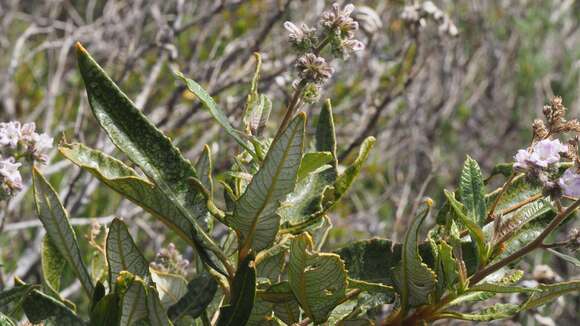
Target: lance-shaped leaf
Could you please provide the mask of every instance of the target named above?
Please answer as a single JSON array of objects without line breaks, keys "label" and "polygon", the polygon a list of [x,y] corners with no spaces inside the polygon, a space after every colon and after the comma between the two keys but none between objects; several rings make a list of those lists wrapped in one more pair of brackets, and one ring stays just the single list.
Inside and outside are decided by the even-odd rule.
[{"label": "lance-shaped leaf", "polygon": [[59,251],[55,245],[53,245],[49,237],[45,236],[42,243],[41,250],[41,263],[44,280],[46,284],[49,288],[57,294],[60,289],[61,281],[64,270],[66,266],[66,262],[65,258],[61,255]]},{"label": "lance-shaped leaf", "polygon": [[199,317],[211,302],[213,299],[217,290],[217,283],[209,274],[201,274],[188,283],[187,288],[187,293],[175,304],[168,308],[168,315],[172,321],[176,321],[186,315],[195,318]]},{"label": "lance-shaped leaf", "polygon": [[476,313],[464,313],[452,311],[445,311],[436,315],[439,318],[448,318],[464,320],[475,321],[488,321],[502,319],[511,317],[516,314],[519,310],[519,306],[514,304],[503,304],[499,303],[487,308],[481,310]]},{"label": "lance-shaped leaf", "polygon": [[183,239],[190,244],[194,246],[193,238],[193,229],[192,225],[176,206],[166,200],[166,197],[160,189],[147,180],[138,176],[137,172],[120,161],[102,152],[85,146],[79,143],[61,145],[58,150],[68,159],[75,164],[91,173],[106,185],[161,220],[166,225],[179,235]]},{"label": "lance-shaped leaf", "polygon": [[25,299],[22,306],[28,320],[34,324],[38,324],[46,320],[51,320],[55,325],[64,326],[80,326],[85,324],[73,311],[62,302],[37,290],[33,290]]},{"label": "lance-shaped leaf", "polygon": [[148,318],[149,324],[152,326],[169,326],[170,322],[161,302],[159,298],[159,295],[156,290],[152,285],[147,288],[146,295]]},{"label": "lance-shaped leaf", "polygon": [[[325,191],[333,186],[336,180],[338,174],[337,169],[335,129],[333,119],[331,102],[327,100],[322,108],[316,129],[316,135],[314,144],[315,150],[319,153],[329,152],[332,156],[332,160],[328,162],[330,168],[316,171],[307,175],[303,178],[299,180],[294,192],[289,195],[279,211],[282,219],[282,229],[286,233],[298,234],[315,225],[319,222],[325,211],[330,206],[323,206],[323,198]],[[305,157],[309,155],[311,153],[306,153]]]},{"label": "lance-shaped leaf", "polygon": [[466,208],[468,213],[467,216],[473,220],[477,225],[482,226],[486,223],[486,210],[485,191],[483,179],[481,171],[477,162],[468,156],[464,164],[460,179],[459,192],[461,201]]},{"label": "lance-shaped leaf", "polygon": [[426,208],[413,220],[406,234],[402,245],[401,260],[401,266],[396,270],[395,284],[401,297],[401,304],[404,309],[421,305],[428,303],[431,294],[435,288],[436,282],[436,274],[423,262],[418,249],[418,234],[421,225],[429,214],[430,209],[430,205]]},{"label": "lance-shaped leaf", "polygon": [[216,262],[211,260],[209,250],[219,253],[220,249],[206,233],[198,223],[198,219],[205,217],[205,211],[198,208],[195,204],[202,195],[198,193],[193,185],[189,182],[189,178],[196,178],[195,170],[189,161],[184,158],[178,149],[172,143],[132,102],[119,88],[81,45],[77,42],[77,53],[80,71],[85,84],[90,106],[95,117],[101,126],[107,133],[112,142],[122,151],[158,186],[164,195],[165,199],[175,206],[192,225],[192,233],[197,249],[204,261],[217,270],[221,271]]},{"label": "lance-shaped leaf", "polygon": [[344,264],[338,255],[334,254],[320,253],[313,252],[313,243],[312,239],[308,233],[304,233],[292,239],[289,264],[289,274],[288,276],[290,287],[305,313],[315,323],[322,323],[326,321],[330,313],[345,297],[347,282],[347,275]]},{"label": "lance-shaped leaf", "polygon": [[522,311],[534,308],[545,304],[563,295],[573,292],[580,291],[580,280],[575,280],[573,281],[563,282],[559,283],[546,285],[542,284],[537,287],[540,291],[534,292],[523,305],[521,308]]},{"label": "lance-shaped leaf", "polygon": [[8,305],[12,303],[18,304],[21,300],[25,298],[29,293],[38,287],[38,285],[28,284],[20,284],[22,285],[17,285],[9,289],[0,292],[0,308],[3,308]]},{"label": "lance-shaped leaf", "polygon": [[250,154],[254,155],[254,151],[249,143],[241,137],[241,133],[232,126],[224,112],[213,99],[198,83],[191,79],[187,78],[181,73],[177,72],[177,76],[184,81],[189,91],[196,95],[208,110],[209,112],[228,134],[232,137]]},{"label": "lance-shaped leaf", "polygon": [[335,185],[334,198],[332,198],[332,204],[336,203],[346,192],[350,187],[355,179],[359,174],[365,161],[367,160],[368,156],[376,141],[375,137],[369,137],[364,140],[361,146],[357,157],[353,163],[337,178]]},{"label": "lance-shaped leaf", "polygon": [[480,292],[503,293],[520,293],[535,292],[539,290],[533,288],[529,288],[521,286],[510,285],[491,283],[483,283],[470,287],[466,292]]},{"label": "lance-shaped leaf", "polygon": [[576,266],[576,267],[580,267],[580,260],[577,258],[560,252],[552,249],[547,249],[551,252],[557,256],[570,263]]},{"label": "lance-shaped leaf", "polygon": [[93,283],[82,259],[75,232],[69,222],[68,214],[62,204],[56,192],[40,172],[35,167],[33,171],[34,195],[37,214],[43,225],[51,241],[70,266],[75,274],[79,279],[83,288],[90,297],[93,292]]},{"label": "lance-shaped leaf", "polygon": [[18,325],[7,316],[1,313],[0,314],[0,325],[5,326],[16,326]]},{"label": "lance-shaped leaf", "polygon": [[332,168],[332,165],[328,164],[334,162],[334,158],[331,152],[312,152],[310,153],[306,153],[302,159],[298,173],[298,180],[300,180],[307,176],[307,175],[316,171],[320,171],[326,168]]},{"label": "lance-shaped leaf", "polygon": [[106,256],[109,267],[110,284],[114,284],[121,271],[126,271],[145,279],[149,279],[149,265],[134,242],[125,224],[120,220],[115,218],[110,225],[106,243]]},{"label": "lance-shaped leaf", "polygon": [[443,241],[437,244],[437,250],[438,254],[435,269],[438,278],[437,287],[437,292],[438,296],[442,295],[446,290],[451,290],[455,284],[456,281],[459,277],[458,267],[457,262],[453,256],[453,248],[447,243]]},{"label": "lance-shaped leaf", "polygon": [[250,254],[240,263],[234,278],[231,290],[231,298],[230,303],[220,308],[220,317],[216,326],[225,326],[244,325],[250,317],[254,304],[256,292],[256,272],[254,264],[254,256]]},{"label": "lance-shaped leaf", "polygon": [[294,189],[296,178],[302,155],[305,123],[305,115],[302,113],[297,116],[271,146],[260,169],[253,178],[244,193],[236,203],[234,213],[230,220],[232,227],[242,234],[243,248],[251,248],[258,252],[270,245],[278,232],[280,220],[277,210],[282,200]]}]

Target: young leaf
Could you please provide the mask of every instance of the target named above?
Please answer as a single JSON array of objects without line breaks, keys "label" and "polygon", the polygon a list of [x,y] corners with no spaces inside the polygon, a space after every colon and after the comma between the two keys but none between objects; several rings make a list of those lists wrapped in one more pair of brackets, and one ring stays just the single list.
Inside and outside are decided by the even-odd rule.
[{"label": "young leaf", "polygon": [[196,173],[191,163],[184,158],[180,152],[163,133],[154,126],[152,122],[143,115],[82,46],[77,42],[77,55],[81,74],[84,81],[90,106],[96,119],[114,144],[129,157],[129,159],[139,166],[148,177],[152,179],[164,194],[166,200],[176,207],[191,224],[196,247],[203,259],[211,266],[221,272],[220,268],[211,259],[209,250],[219,253],[220,249],[204,231],[196,219],[205,217],[205,212],[197,216],[195,204],[202,195],[197,192],[188,179],[196,177]]},{"label": "young leaf", "polygon": [[187,315],[193,318],[196,318],[200,316],[211,302],[212,301],[217,290],[217,283],[212,277],[207,274],[201,274],[188,283],[187,288],[187,293],[178,300],[180,301],[168,308],[168,315],[173,322],[174,322]]},{"label": "young leaf", "polygon": [[245,325],[249,318],[253,307],[256,293],[256,273],[254,263],[254,256],[250,253],[239,265],[238,269],[234,278],[231,290],[231,299],[229,304],[224,306],[220,310],[220,317],[216,326],[224,326]]},{"label": "young leaf", "polygon": [[312,153],[307,153],[303,156],[298,173],[297,179],[300,180],[307,176],[307,175],[320,169],[325,167],[330,169],[332,166],[328,164],[334,161],[333,155],[329,152],[310,152]]},{"label": "young leaf", "polygon": [[109,268],[109,284],[114,284],[121,271],[126,271],[145,279],[149,279],[149,265],[138,248],[135,244],[125,224],[120,219],[115,218],[110,225],[106,243],[106,256]]},{"label": "young leaf", "polygon": [[438,282],[437,283],[437,292],[439,297],[447,290],[452,290],[457,281],[459,277],[457,262],[453,256],[453,248],[447,243],[443,241],[437,244],[438,257],[435,270],[437,275]]},{"label": "young leaf", "polygon": [[37,290],[33,290],[24,300],[22,306],[25,314],[29,321],[34,324],[38,324],[48,319],[54,322],[55,325],[64,326],[81,326],[86,324],[68,307],[62,302]]},{"label": "young leaf", "polygon": [[41,261],[42,271],[45,283],[49,287],[57,294],[60,289],[61,281],[63,272],[66,265],[66,260],[60,253],[56,246],[53,245],[49,237],[45,236],[42,243],[41,250]]},{"label": "young leaf", "polygon": [[90,275],[87,270],[82,259],[75,232],[69,222],[68,214],[60,201],[56,192],[40,172],[34,167],[33,172],[34,195],[37,214],[43,225],[51,241],[70,266],[75,274],[79,279],[83,288],[90,297],[93,292],[93,284]]},{"label": "young leaf", "polygon": [[395,284],[401,297],[401,306],[405,309],[425,304],[429,302],[429,297],[435,288],[436,282],[436,274],[423,262],[418,250],[418,238],[419,228],[429,214],[431,208],[429,204],[412,222],[405,236],[402,246],[401,260],[402,260],[400,268],[397,268],[395,280]]},{"label": "young leaf", "polygon": [[436,315],[440,318],[448,318],[464,320],[475,321],[488,321],[501,319],[508,318],[516,314],[519,310],[519,306],[514,304],[504,304],[498,303],[491,307],[483,309],[476,313],[464,313],[452,311],[445,311]]},{"label": "young leaf", "polygon": [[347,168],[344,173],[340,175],[336,181],[334,186],[335,190],[331,205],[337,202],[346,192],[360,172],[362,168],[363,163],[367,160],[369,154],[376,141],[375,137],[369,137],[364,140],[359,150],[359,153],[352,165]]},{"label": "young leaf", "polygon": [[338,255],[334,254],[320,253],[313,252],[313,243],[312,239],[308,233],[303,233],[292,240],[291,245],[288,276],[290,288],[307,316],[316,324],[326,322],[330,313],[345,298],[347,283],[347,275],[344,264]]},{"label": "young leaf", "polygon": [[131,201],[158,218],[180,236],[180,237],[193,246],[195,246],[193,230],[193,226],[178,208],[166,199],[165,194],[157,187],[145,179],[139,177],[135,171],[120,161],[97,150],[89,148],[79,143],[61,145],[58,150],[68,159],[75,164],[92,174],[109,187],[127,198]]},{"label": "young leaf", "polygon": [[302,155],[305,120],[305,114],[299,114],[275,142],[271,146],[261,168],[253,178],[245,192],[237,202],[231,221],[232,227],[241,233],[243,243],[242,250],[251,248],[257,252],[267,247],[274,239],[279,230],[280,217],[276,211],[287,194],[294,190],[296,176]]},{"label": "young leaf", "polygon": [[252,155],[255,155],[253,150],[250,144],[240,136],[241,133],[232,126],[229,121],[228,118],[223,111],[212,98],[198,83],[191,79],[187,78],[181,73],[177,72],[177,76],[184,81],[189,91],[190,91],[198,97],[214,118],[230,136],[236,140],[240,146],[242,146],[246,151]]},{"label": "young leaf", "polygon": [[485,190],[481,171],[477,162],[468,156],[464,164],[460,179],[460,185],[459,190],[461,201],[466,208],[468,213],[467,216],[473,220],[477,225],[481,226],[485,225],[486,219],[486,211]]}]

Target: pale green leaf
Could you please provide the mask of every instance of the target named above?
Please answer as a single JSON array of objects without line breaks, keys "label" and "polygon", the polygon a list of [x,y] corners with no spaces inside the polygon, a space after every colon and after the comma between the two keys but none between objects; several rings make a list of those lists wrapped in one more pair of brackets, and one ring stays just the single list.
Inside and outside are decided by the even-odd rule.
[{"label": "pale green leaf", "polygon": [[16,326],[18,325],[7,316],[1,313],[0,314],[0,325],[5,326]]},{"label": "pale green leaf", "polygon": [[576,267],[580,267],[580,261],[578,258],[562,253],[552,249],[547,249],[551,252],[557,256],[570,263],[576,266]]},{"label": "pale green leaf", "polygon": [[395,284],[401,297],[401,304],[403,308],[414,307],[428,303],[431,295],[435,288],[436,282],[436,275],[423,261],[419,254],[418,245],[419,228],[429,214],[430,206],[422,211],[412,222],[406,234],[402,245],[401,260],[401,265],[397,270],[395,280]]},{"label": "pale green leaf", "polygon": [[121,297],[121,309],[120,326],[130,326],[140,321],[148,318],[148,314],[146,286],[142,279],[135,277],[130,280],[127,288],[123,290]]},{"label": "pale green leaf", "polygon": [[149,279],[149,265],[138,248],[135,244],[125,224],[120,220],[115,217],[110,226],[106,241],[106,256],[109,268],[109,284],[114,284],[121,271],[126,271],[145,279]]},{"label": "pale green leaf", "polygon": [[151,269],[151,277],[160,296],[160,299],[163,306],[166,309],[175,304],[187,293],[187,280],[183,276],[175,274],[158,271],[154,269]]},{"label": "pale green leaf", "polygon": [[355,179],[359,174],[365,161],[366,161],[370,152],[376,141],[375,137],[369,137],[364,140],[361,146],[357,157],[353,163],[340,175],[338,177],[335,183],[334,188],[334,192],[332,200],[332,204],[336,203],[346,192],[350,187]]},{"label": "pale green leaf", "polygon": [[60,253],[56,246],[52,244],[51,239],[47,236],[45,236],[42,243],[41,250],[41,263],[43,276],[47,286],[49,286],[56,294],[61,288],[61,281],[64,270],[66,266],[66,260]]},{"label": "pale green leaf", "polygon": [[559,297],[572,292],[580,291],[580,280],[573,280],[573,281],[551,284],[542,284],[537,287],[538,291],[534,292],[523,305],[521,308],[522,311],[530,309],[546,304]]},{"label": "pale green leaf", "polygon": [[231,226],[240,232],[243,237],[244,248],[250,248],[259,251],[271,244],[278,232],[280,220],[277,210],[282,200],[294,189],[297,171],[300,164],[302,153],[305,122],[305,114],[299,114],[289,125],[276,141],[271,145],[263,164],[246,189],[244,193],[236,203],[234,213],[231,219]]},{"label": "pale green leaf", "polygon": [[311,152],[309,153],[305,153],[302,159],[298,173],[297,179],[300,180],[307,176],[307,175],[316,171],[321,172],[321,168],[331,168],[332,166],[328,164],[331,163],[335,160],[331,152]]},{"label": "pale green leaf", "polygon": [[457,281],[459,277],[458,266],[457,262],[453,256],[453,249],[450,245],[445,242],[441,242],[437,244],[438,253],[436,265],[435,269],[437,276],[438,281],[437,284],[437,288],[438,296],[442,295],[446,290],[452,290]]},{"label": "pale green leaf", "polygon": [[69,222],[68,214],[61,202],[56,192],[40,172],[34,167],[33,172],[34,195],[37,214],[43,225],[51,242],[65,259],[75,274],[79,279],[83,288],[90,297],[93,292],[93,283],[82,259],[75,232]]},{"label": "pale green leaf", "polygon": [[347,285],[347,276],[344,264],[337,254],[319,253],[313,251],[313,243],[312,239],[308,233],[303,233],[292,239],[291,245],[288,276],[290,287],[304,312],[315,323],[322,323],[326,321],[331,311],[344,299]]},{"label": "pale green leaf", "polygon": [[163,307],[159,299],[159,295],[154,287],[149,286],[146,292],[146,296],[148,315],[148,320],[151,326],[167,326],[171,325],[166,312]]},{"label": "pale green leaf", "polygon": [[487,308],[481,310],[476,313],[465,313],[450,311],[445,311],[438,314],[438,318],[448,318],[464,320],[475,321],[488,321],[508,318],[514,315],[519,312],[519,306],[514,304],[503,304],[499,303]]}]

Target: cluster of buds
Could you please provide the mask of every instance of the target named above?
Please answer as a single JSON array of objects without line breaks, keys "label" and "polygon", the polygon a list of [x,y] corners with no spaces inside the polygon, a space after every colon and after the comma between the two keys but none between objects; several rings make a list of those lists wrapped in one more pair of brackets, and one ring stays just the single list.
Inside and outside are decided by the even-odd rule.
[{"label": "cluster of buds", "polygon": [[[580,198],[580,161],[578,157],[578,138],[576,137],[570,140],[567,146],[561,143],[560,140],[550,138],[556,135],[567,132],[579,132],[580,128],[576,128],[579,124],[576,120],[568,121],[564,118],[566,109],[562,104],[562,99],[558,97],[553,99],[550,105],[544,107],[544,113],[547,123],[539,119],[535,121],[533,125],[534,135],[534,141],[528,149],[520,149],[514,157],[515,161],[514,166],[515,171],[524,172],[529,176],[540,181],[545,189],[552,195],[563,195],[575,198]],[[558,178],[558,170],[559,164],[562,158],[570,159],[574,162],[574,166],[568,169]]]},{"label": "cluster of buds", "polygon": [[[309,103],[316,102],[319,98],[320,87],[331,78],[334,71],[325,57],[319,55],[325,45],[331,46],[331,54],[335,57],[346,59],[354,52],[364,49],[364,44],[354,38],[356,32],[359,28],[359,23],[350,16],[356,8],[351,3],[342,8],[338,3],[334,3],[330,9],[322,13],[319,21],[320,29],[313,28],[303,23],[299,26],[288,21],[283,24],[288,33],[288,38],[293,47],[301,53],[295,64],[304,88],[303,99]],[[299,82],[295,82],[296,87]]]},{"label": "cluster of buds", "polygon": [[160,252],[156,256],[155,261],[151,263],[151,268],[161,272],[181,275],[185,277],[189,274],[189,270],[188,270],[190,263],[188,260],[183,258],[182,254],[178,251],[173,243],[169,243],[167,248],[162,248]]},{"label": "cluster of buds", "polygon": [[22,125],[17,120],[12,122],[0,123],[0,201],[9,198],[22,189],[22,178],[19,169],[22,165],[19,161],[22,157],[29,162],[35,162],[46,163],[47,159],[46,152],[52,147],[53,139],[44,133],[40,134],[36,132],[36,127],[34,123],[26,123]]},{"label": "cluster of buds", "polygon": [[439,25],[439,32],[442,34],[446,34],[453,37],[458,35],[459,31],[451,19],[431,1],[427,1],[420,4],[416,3],[405,7],[402,12],[400,18],[413,28],[423,28],[427,24],[427,19],[431,19]]}]

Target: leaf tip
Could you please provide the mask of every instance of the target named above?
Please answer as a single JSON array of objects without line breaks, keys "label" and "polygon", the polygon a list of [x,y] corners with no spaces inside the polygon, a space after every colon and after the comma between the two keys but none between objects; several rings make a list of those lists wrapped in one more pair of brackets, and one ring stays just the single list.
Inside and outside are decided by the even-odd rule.
[{"label": "leaf tip", "polygon": [[86,49],[84,47],[80,42],[81,41],[77,41],[75,44],[75,48],[76,48],[78,54],[84,54],[88,53]]}]

